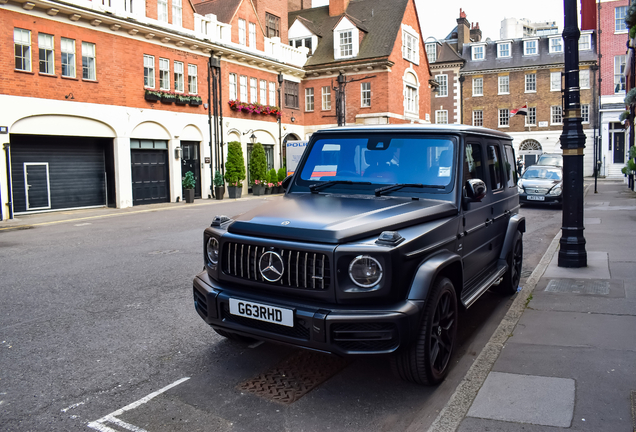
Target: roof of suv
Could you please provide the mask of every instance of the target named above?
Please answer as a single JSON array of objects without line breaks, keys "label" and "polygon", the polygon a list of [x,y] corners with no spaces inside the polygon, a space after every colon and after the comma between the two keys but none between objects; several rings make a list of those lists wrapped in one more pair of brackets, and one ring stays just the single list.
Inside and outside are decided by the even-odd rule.
[{"label": "roof of suv", "polygon": [[499,131],[481,127],[476,127],[467,125],[455,124],[395,124],[391,125],[378,125],[356,126],[349,126],[325,129],[318,131],[329,133],[356,132],[425,132],[444,133],[469,133],[490,136],[512,140],[511,136],[505,133]]}]

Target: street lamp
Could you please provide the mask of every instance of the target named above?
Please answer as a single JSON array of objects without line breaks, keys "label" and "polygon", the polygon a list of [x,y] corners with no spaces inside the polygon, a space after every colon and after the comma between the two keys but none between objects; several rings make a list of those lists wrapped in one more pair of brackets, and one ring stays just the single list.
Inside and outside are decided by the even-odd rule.
[{"label": "street lamp", "polygon": [[255,135],[254,134],[253,132],[249,138],[250,142],[253,144],[257,143],[256,142],[256,138],[257,139]]},{"label": "street lamp", "polygon": [[564,47],[564,62],[565,76],[563,133],[560,138],[561,146],[563,153],[563,191],[562,234],[558,259],[558,267],[578,268],[587,266],[587,254],[585,248],[586,241],[583,235],[583,152],[585,145],[585,136],[583,132],[581,115],[579,81],[579,64],[578,45],[580,34],[577,18],[577,0],[564,0],[564,29],[563,33]]}]

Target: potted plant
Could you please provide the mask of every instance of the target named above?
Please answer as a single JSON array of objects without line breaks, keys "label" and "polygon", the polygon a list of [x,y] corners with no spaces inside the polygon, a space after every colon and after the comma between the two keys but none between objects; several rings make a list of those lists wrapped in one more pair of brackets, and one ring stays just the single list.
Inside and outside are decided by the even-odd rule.
[{"label": "potted plant", "polygon": [[232,141],[228,143],[227,160],[225,166],[225,179],[228,184],[228,197],[235,199],[241,197],[242,189],[242,182],[245,178],[246,173],[245,170],[245,163],[240,142],[236,141]]},{"label": "potted plant", "polygon": [[250,156],[250,178],[253,183],[252,189],[255,196],[263,195],[267,178],[267,173],[266,168],[267,164],[265,151],[261,143],[255,143]]},{"label": "potted plant", "polygon": [[276,170],[272,168],[268,173],[268,185],[271,189],[271,193],[274,194],[278,193],[278,185],[277,174]]},{"label": "potted plant", "polygon": [[176,94],[168,92],[162,92],[161,97],[161,102],[166,104],[170,104],[176,101]]},{"label": "potted plant", "polygon": [[195,180],[193,171],[188,171],[182,181],[182,185],[184,189],[184,198],[187,203],[194,203],[194,197],[196,181]]},{"label": "potted plant", "polygon": [[225,192],[224,181],[223,177],[220,171],[216,170],[215,173],[213,183],[214,181],[214,188],[215,196],[217,200],[222,200]]},{"label": "potted plant", "polygon": [[162,92],[157,91],[153,90],[145,89],[145,100],[150,101],[157,101],[161,100]]},{"label": "potted plant", "polygon": [[190,99],[189,104],[192,106],[200,106],[202,103],[202,99],[201,97],[197,95],[198,96],[190,96]]},{"label": "potted plant", "polygon": [[190,96],[182,94],[178,94],[176,95],[176,99],[175,101],[177,105],[185,105],[189,104],[190,100]]},{"label": "potted plant", "polygon": [[278,193],[283,193],[284,189],[282,185],[282,181],[286,178],[286,169],[283,165],[283,167],[279,168],[277,175],[278,183]]}]

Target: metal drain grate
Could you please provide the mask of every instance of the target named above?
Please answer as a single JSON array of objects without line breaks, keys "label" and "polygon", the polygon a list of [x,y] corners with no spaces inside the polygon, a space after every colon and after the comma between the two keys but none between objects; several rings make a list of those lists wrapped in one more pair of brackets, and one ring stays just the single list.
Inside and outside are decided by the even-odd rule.
[{"label": "metal drain grate", "polygon": [[545,290],[546,292],[565,293],[596,295],[608,295],[610,291],[610,281],[600,280],[574,280],[562,279],[560,280],[550,280]]},{"label": "metal drain grate", "polygon": [[305,351],[298,351],[271,369],[246,382],[241,383],[237,388],[257,395],[266,399],[286,404],[291,404],[316,387],[338,373],[349,364],[348,360],[336,357]]}]

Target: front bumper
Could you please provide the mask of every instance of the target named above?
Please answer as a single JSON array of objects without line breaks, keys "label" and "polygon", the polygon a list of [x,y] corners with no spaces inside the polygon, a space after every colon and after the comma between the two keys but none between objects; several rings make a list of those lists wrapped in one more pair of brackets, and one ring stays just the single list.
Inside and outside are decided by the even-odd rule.
[{"label": "front bumper", "polygon": [[[520,203],[540,204],[557,205],[562,203],[562,195],[555,196],[553,195],[533,195],[525,193],[520,193],[519,196]],[[543,200],[538,200],[527,197],[536,197],[538,196],[543,197]]]},{"label": "front bumper", "polygon": [[[209,278],[205,271],[194,277],[193,290],[195,309],[204,321],[213,327],[264,340],[272,341],[343,356],[352,355],[386,354],[394,352],[401,346],[408,344],[418,334],[419,317],[423,302],[407,301],[382,308],[376,307],[345,307],[334,305],[323,305],[301,300],[284,300],[279,297],[247,293],[227,287],[221,287],[219,283]],[[229,298],[245,300],[294,310],[294,327],[288,327],[231,314],[229,313]]]}]

